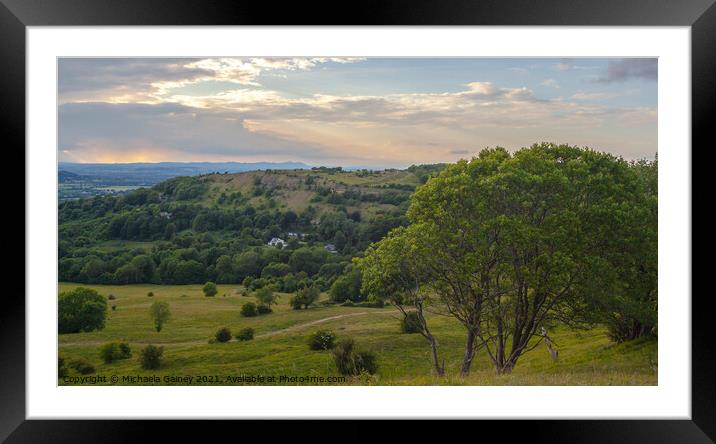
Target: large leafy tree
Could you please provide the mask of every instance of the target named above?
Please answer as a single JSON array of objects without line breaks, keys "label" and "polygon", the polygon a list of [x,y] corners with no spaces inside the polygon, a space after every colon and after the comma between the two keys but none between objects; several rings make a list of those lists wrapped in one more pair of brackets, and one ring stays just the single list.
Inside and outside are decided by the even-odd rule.
[{"label": "large leafy tree", "polygon": [[644,336],[656,335],[657,325],[657,291],[658,251],[657,245],[658,229],[658,188],[657,184],[658,166],[657,161],[641,160],[630,165],[637,178],[639,190],[636,198],[622,215],[622,221],[616,229],[620,230],[619,242],[614,244],[609,251],[608,257],[616,277],[613,281],[609,296],[595,301],[597,313],[601,315],[601,320],[608,325],[610,338],[618,342],[635,339]]},{"label": "large leafy tree", "polygon": [[619,279],[618,259],[628,256],[622,250],[624,240],[638,237],[632,212],[640,207],[640,191],[638,178],[627,162],[607,154],[564,145],[541,144],[510,154],[502,148],[483,150],[475,159],[451,165],[415,193],[408,214],[411,223],[417,227],[417,242],[430,247],[418,251],[429,252],[420,258],[429,270],[432,287],[447,311],[466,327],[467,337],[461,372],[467,375],[476,349],[484,348],[499,374],[510,372],[523,354],[539,344],[542,329],[557,320],[577,327],[591,320],[595,301],[610,300],[609,292]]},{"label": "large leafy tree", "polygon": [[86,332],[103,329],[105,324],[107,305],[105,298],[96,291],[92,289],[79,287],[72,290],[64,292],[59,295],[58,306],[58,329],[59,333],[71,333]]}]

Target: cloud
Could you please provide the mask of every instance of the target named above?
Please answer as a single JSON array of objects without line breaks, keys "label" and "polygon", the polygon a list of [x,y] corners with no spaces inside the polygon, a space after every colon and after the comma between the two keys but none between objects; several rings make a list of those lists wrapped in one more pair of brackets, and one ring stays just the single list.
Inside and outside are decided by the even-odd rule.
[{"label": "cloud", "polygon": [[59,77],[58,89],[61,103],[84,101],[104,101],[112,103],[158,103],[173,90],[202,82],[224,82],[248,86],[260,86],[257,80],[264,73],[278,71],[305,71],[313,69],[318,65],[332,62],[341,64],[354,63],[364,59],[349,57],[341,58],[331,57],[297,58],[210,58],[196,59],[174,58],[61,58],[58,63]]},{"label": "cloud", "polygon": [[576,64],[571,60],[563,60],[552,67],[558,71],[582,70],[590,70],[597,69],[597,67],[588,65],[580,65]]},{"label": "cloud", "polygon": [[544,86],[547,86],[552,88],[559,89],[560,87],[559,83],[554,79],[550,78],[544,80],[540,83]]},{"label": "cloud", "polygon": [[231,159],[258,156],[293,156],[299,151],[303,157],[320,158],[328,154],[327,147],[279,138],[272,135],[253,132],[246,128],[242,119],[233,114],[199,109],[173,104],[148,105],[139,104],[78,103],[61,105],[59,109],[59,149],[64,159],[74,161],[121,161],[116,159],[136,158],[139,152],[153,153],[152,160],[178,158],[197,158]]},{"label": "cloud", "polygon": [[[83,59],[61,59],[60,64],[59,152],[61,160],[78,161],[239,160],[301,160],[314,164],[371,165],[404,165],[435,162],[471,153],[471,147],[501,145],[509,148],[528,145],[538,140],[564,141],[584,145],[603,142],[605,129],[633,142],[656,125],[656,108],[641,106],[613,106],[600,102],[615,93],[583,91],[557,98],[541,99],[528,87],[505,87],[478,79],[448,92],[413,92],[374,94],[325,93],[319,86],[313,94],[282,89],[283,81],[271,88],[260,85],[266,75],[289,75],[312,70],[323,64],[360,62],[358,58],[304,58],[113,59],[104,59],[90,63]],[[553,87],[561,86],[553,79],[545,79],[543,84]]]},{"label": "cloud", "polygon": [[623,82],[632,79],[639,79],[651,81],[657,81],[658,77],[658,59],[654,58],[632,58],[613,62],[609,62],[606,73],[594,81],[598,83],[604,83]]}]

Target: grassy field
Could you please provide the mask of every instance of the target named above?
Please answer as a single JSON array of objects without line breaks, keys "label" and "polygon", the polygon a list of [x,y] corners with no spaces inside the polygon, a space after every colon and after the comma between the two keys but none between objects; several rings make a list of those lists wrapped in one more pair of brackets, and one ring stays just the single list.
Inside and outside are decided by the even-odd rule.
[{"label": "grassy field", "polygon": [[[114,295],[115,299],[107,302],[117,310],[109,310],[105,329],[97,332],[59,335],[59,351],[68,363],[81,357],[95,366],[97,375],[158,376],[160,380],[170,376],[194,376],[193,384],[197,384],[196,376],[218,377],[221,384],[241,384],[225,378],[246,375],[276,376],[338,376],[330,352],[309,351],[305,336],[319,329],[331,329],[339,338],[352,337],[360,349],[370,350],[377,355],[379,371],[371,378],[348,378],[343,384],[418,385],[657,385],[657,343],[640,340],[618,345],[611,344],[602,328],[579,332],[558,328],[550,335],[561,350],[558,362],[552,361],[546,348],[541,346],[521,358],[512,374],[496,376],[485,352],[478,352],[469,377],[460,379],[458,372],[464,340],[463,328],[451,317],[432,315],[428,321],[439,342],[441,357],[446,361],[447,377],[439,378],[432,374],[427,342],[419,335],[399,333],[399,312],[393,307],[378,308],[346,307],[320,304],[307,310],[293,311],[288,304],[289,295],[281,294],[273,313],[252,318],[242,317],[239,312],[242,305],[255,298],[241,295],[241,287],[220,285],[216,297],[204,297],[200,285],[165,286],[149,285],[107,286],[90,286],[105,296]],[[133,357],[105,365],[98,356],[100,345],[111,341],[127,341],[132,349]],[[163,363],[159,370],[142,370],[138,362],[139,351],[146,344],[164,345]],[[234,334],[246,326],[255,329],[255,340],[242,342],[234,340],[227,343],[209,343],[217,328],[228,326]],[[173,315],[160,333],[155,332],[148,314],[149,307],[153,301],[167,301]],[[60,292],[79,286],[71,283],[59,283]],[[302,384],[306,382],[283,382],[280,384]],[[70,370],[69,376],[79,376],[74,370]],[[199,384],[215,384],[209,379]]]}]

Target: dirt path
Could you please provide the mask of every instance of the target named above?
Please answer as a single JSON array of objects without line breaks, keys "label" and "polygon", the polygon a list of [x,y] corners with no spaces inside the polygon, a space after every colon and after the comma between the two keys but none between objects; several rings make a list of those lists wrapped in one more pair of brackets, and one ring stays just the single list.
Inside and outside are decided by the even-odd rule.
[{"label": "dirt path", "polygon": [[[304,329],[305,328],[344,318],[359,316],[369,314],[396,314],[390,311],[367,312],[361,312],[344,314],[332,316],[295,325],[282,329],[256,335],[255,339],[267,338]],[[146,345],[150,344],[159,345],[167,347],[184,346],[198,345],[207,344],[208,339],[204,340],[198,340],[165,343],[138,341],[127,341],[132,345]],[[89,346],[94,346],[103,344],[111,340],[105,340],[101,341],[70,342],[60,343],[60,347]]]}]

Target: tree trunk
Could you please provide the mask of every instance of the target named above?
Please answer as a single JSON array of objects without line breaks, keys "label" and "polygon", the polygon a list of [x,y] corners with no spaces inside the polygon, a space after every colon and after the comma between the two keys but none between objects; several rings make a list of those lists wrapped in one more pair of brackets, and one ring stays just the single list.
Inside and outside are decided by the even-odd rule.
[{"label": "tree trunk", "polygon": [[505,374],[510,374],[512,371],[514,367],[514,363],[510,361],[509,361],[502,364],[498,367],[497,366],[496,371],[498,375]]},{"label": "tree trunk", "polygon": [[462,362],[460,375],[463,377],[469,375],[470,369],[471,364],[474,356],[475,350],[475,345],[476,333],[472,330],[468,330],[466,343],[463,360]]},{"label": "tree trunk", "polygon": [[442,377],[445,373],[444,368],[444,362],[442,365],[440,364],[437,349],[437,343],[432,334],[429,339],[431,347],[432,356],[433,362],[434,367],[437,374]]}]

